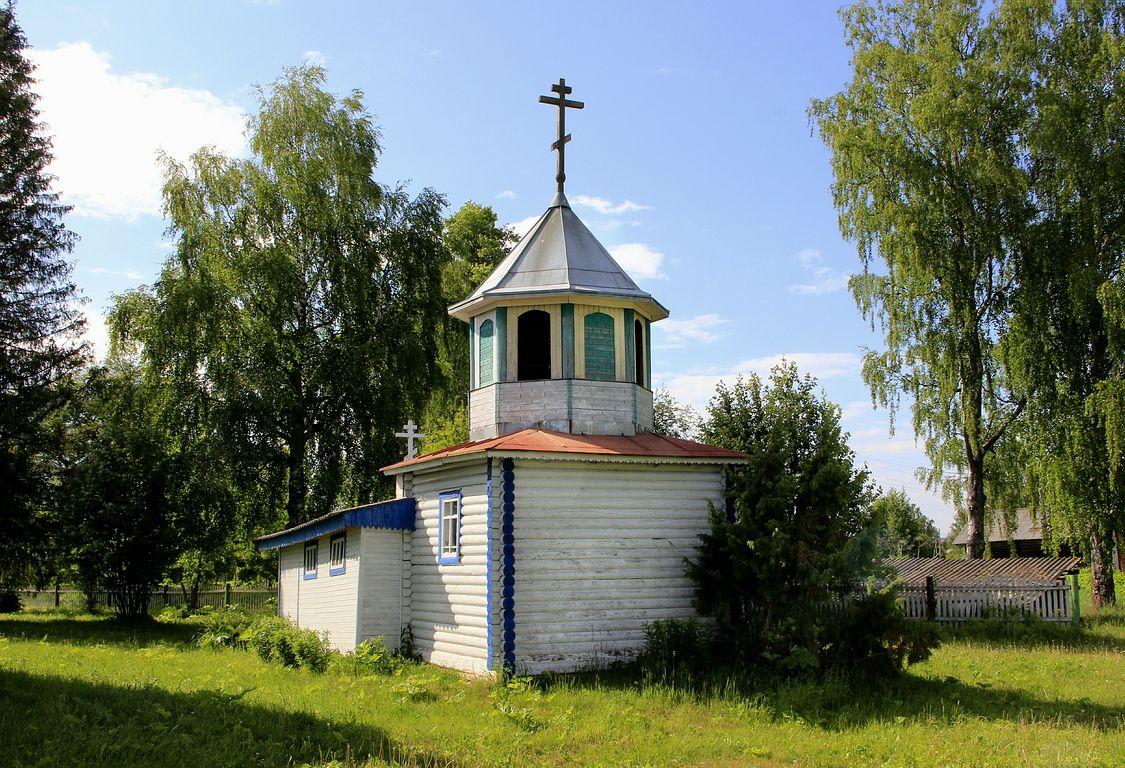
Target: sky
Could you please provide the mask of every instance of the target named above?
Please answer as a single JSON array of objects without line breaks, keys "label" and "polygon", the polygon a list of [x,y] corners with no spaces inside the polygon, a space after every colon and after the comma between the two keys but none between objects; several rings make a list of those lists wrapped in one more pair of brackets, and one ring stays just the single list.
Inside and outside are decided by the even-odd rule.
[{"label": "sky", "polygon": [[378,181],[444,193],[450,215],[468,200],[493,207],[502,222],[522,231],[545,210],[554,194],[556,109],[537,102],[561,76],[586,108],[567,113],[566,193],[572,207],[636,282],[670,310],[672,317],[653,325],[653,380],[676,398],[703,410],[718,381],[767,371],[784,357],[817,378],[827,397],[841,406],[850,445],[883,489],[900,488],[947,532],[954,510],[914,479],[926,460],[912,433],[908,403],[897,416],[893,437],[887,411],[874,408],[860,372],[864,350],[881,348],[880,331],[861,317],[847,288],[848,277],[860,268],[855,245],[842,239],[830,193],[830,156],[808,120],[809,102],[841,90],[851,76],[837,2],[639,2],[573,1],[564,5],[527,2],[228,0],[88,1],[23,0],[15,7],[36,71],[40,115],[53,139],[55,188],[73,208],[65,223],[82,238],[72,254],[94,345],[104,351],[104,314],[114,295],[153,281],[174,247],[161,212],[159,154],[183,160],[204,144],[236,156],[246,155],[245,118],[258,110],[259,89],[307,61],[326,67],[329,89],[340,96],[358,89],[382,134]]}]

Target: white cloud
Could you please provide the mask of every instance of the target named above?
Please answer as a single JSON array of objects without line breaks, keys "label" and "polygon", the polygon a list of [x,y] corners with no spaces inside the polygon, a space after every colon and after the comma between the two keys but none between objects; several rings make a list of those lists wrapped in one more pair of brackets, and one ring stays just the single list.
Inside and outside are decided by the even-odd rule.
[{"label": "white cloud", "polygon": [[661,270],[664,254],[653,250],[649,246],[638,243],[627,243],[610,248],[609,252],[616,262],[633,278],[643,280],[648,279],[652,280],[667,279]]},{"label": "white cloud", "polygon": [[804,271],[811,277],[811,281],[788,286],[789,292],[807,295],[822,295],[836,292],[847,288],[850,275],[821,264],[822,258],[820,251],[813,249],[805,249],[796,254],[795,258],[801,265]]},{"label": "white cloud", "polygon": [[323,52],[315,50],[308,50],[303,54],[302,58],[305,63],[322,67],[327,66],[328,58]]},{"label": "white cloud", "polygon": [[53,141],[54,159],[49,170],[58,178],[57,189],[79,215],[132,220],[141,215],[161,215],[161,172],[156,160],[159,149],[182,161],[203,145],[210,144],[227,154],[238,155],[244,153],[244,114],[237,106],[225,102],[208,91],[171,86],[165,78],[151,73],[116,74],[111,71],[109,54],[96,52],[87,42],[78,42],[47,50],[31,50],[29,56],[35,65],[40,114]]},{"label": "white cloud", "polygon": [[669,318],[661,321],[653,326],[654,332],[658,340],[654,345],[658,349],[683,347],[691,343],[712,343],[718,340],[722,334],[718,329],[731,321],[714,314],[704,314],[685,319]]},{"label": "white cloud", "polygon": [[82,336],[82,341],[90,345],[96,362],[102,362],[108,353],[109,345],[108,331],[105,316],[95,310],[86,308],[79,310],[84,314],[86,322],[85,330]]},{"label": "white cloud", "polygon": [[522,239],[530,230],[535,223],[541,218],[541,214],[530,216],[518,221],[507,224],[506,227],[514,233],[517,237]]},{"label": "white cloud", "polygon": [[517,195],[514,191],[510,190],[503,190],[495,196],[495,199],[515,199]]},{"label": "white cloud", "polygon": [[859,376],[862,358],[854,353],[828,352],[794,352],[744,360],[727,367],[701,371],[685,372],[659,372],[654,374],[654,380],[660,385],[666,386],[675,398],[699,408],[705,408],[719,381],[731,384],[740,376],[756,373],[763,378],[767,377],[771,369],[784,360],[795,363],[801,375],[809,374],[821,382],[827,379]]},{"label": "white cloud", "polygon": [[138,272],[130,270],[123,271],[113,270],[103,267],[93,267],[89,268],[84,268],[83,271],[93,274],[106,275],[110,275],[122,277],[135,281],[139,281],[143,279],[143,275]]},{"label": "white cloud", "polygon": [[651,210],[651,206],[638,204],[626,199],[622,203],[615,205],[610,201],[603,198],[583,195],[578,195],[573,198],[572,203],[578,206],[592,209],[603,215],[616,215],[645,210]]}]

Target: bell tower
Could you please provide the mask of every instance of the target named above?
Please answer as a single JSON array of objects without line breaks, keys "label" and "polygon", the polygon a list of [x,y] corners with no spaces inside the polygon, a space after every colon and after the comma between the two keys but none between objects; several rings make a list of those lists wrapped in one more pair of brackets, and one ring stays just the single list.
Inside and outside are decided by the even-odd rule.
[{"label": "bell tower", "polygon": [[449,313],[470,325],[470,440],[478,441],[533,427],[573,434],[604,435],[632,435],[653,429],[650,324],[668,317],[668,310],[634,283],[571,209],[564,193],[564,147],[572,137],[565,133],[565,109],[581,109],[585,104],[566,98],[573,91],[562,79],[551,87],[556,96],[541,96],[539,101],[559,107],[558,136],[551,149],[558,152],[557,189],[550,206],[496,269],[469,297],[449,308]]}]

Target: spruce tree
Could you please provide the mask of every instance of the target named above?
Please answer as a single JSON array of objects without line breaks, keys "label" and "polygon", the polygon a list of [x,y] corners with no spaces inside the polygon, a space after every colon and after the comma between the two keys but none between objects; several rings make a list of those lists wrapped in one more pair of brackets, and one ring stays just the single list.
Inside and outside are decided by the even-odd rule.
[{"label": "spruce tree", "polygon": [[52,416],[67,399],[71,374],[83,364],[84,351],[78,340],[83,326],[67,256],[77,239],[62,223],[68,209],[53,190],[47,168],[51,158],[51,144],[38,119],[31,66],[24,54],[27,43],[10,3],[0,7],[0,488],[4,489],[4,503],[0,513],[0,541],[4,541],[4,557],[0,559],[0,591],[17,588],[30,578],[41,580],[47,550],[44,517],[48,508],[59,447],[59,431]]}]

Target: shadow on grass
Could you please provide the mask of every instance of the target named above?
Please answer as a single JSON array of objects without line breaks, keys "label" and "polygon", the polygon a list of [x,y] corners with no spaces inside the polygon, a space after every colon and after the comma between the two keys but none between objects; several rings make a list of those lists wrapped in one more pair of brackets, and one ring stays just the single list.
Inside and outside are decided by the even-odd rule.
[{"label": "shadow on grass", "polygon": [[1125,706],[1108,706],[1087,700],[1055,700],[1039,698],[1022,691],[972,684],[950,676],[942,680],[905,674],[895,679],[873,679],[858,675],[840,675],[818,680],[786,680],[744,672],[649,683],[633,670],[625,668],[604,673],[585,673],[541,680],[545,688],[648,690],[702,703],[721,701],[734,704],[742,702],[766,712],[777,721],[799,721],[830,730],[843,730],[878,723],[941,722],[952,725],[968,717],[1022,724],[1040,722],[1088,727],[1103,731],[1125,729]]},{"label": "shadow on grass", "polygon": [[60,612],[27,612],[0,617],[0,635],[14,639],[43,640],[50,642],[65,642],[77,645],[115,645],[137,647],[161,643],[180,648],[194,647],[193,639],[201,629],[200,624],[188,622],[159,622],[152,619],[137,621],[121,621],[111,616],[94,616],[86,614],[68,614]]},{"label": "shadow on grass", "polygon": [[362,765],[370,760],[419,768],[458,766],[449,757],[413,751],[393,741],[381,729],[352,722],[332,722],[305,714],[272,709],[245,702],[245,693],[228,695],[213,691],[182,693],[155,687],[122,687],[34,675],[0,668],[0,756],[13,768],[35,765],[111,766],[228,766],[325,764]]},{"label": "shadow on grass", "polygon": [[1125,653],[1125,634],[1119,630],[1125,623],[1119,623],[1115,615],[1108,615],[1085,620],[1081,626],[1069,625],[1057,625],[1045,622],[1017,622],[983,621],[943,627],[941,631],[942,639],[965,642],[997,648],[1018,648],[1030,651],[1045,648],[1079,651],[1107,651]]}]

